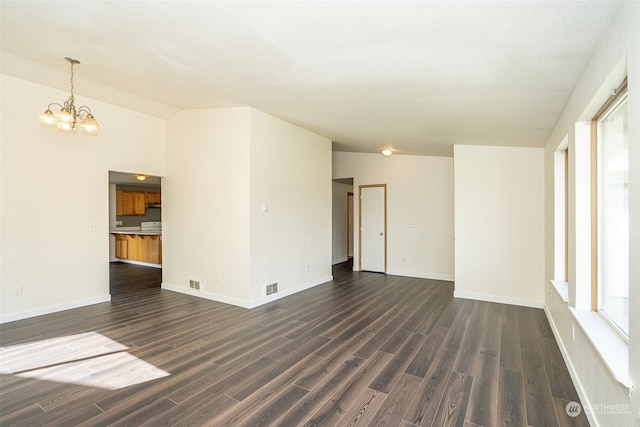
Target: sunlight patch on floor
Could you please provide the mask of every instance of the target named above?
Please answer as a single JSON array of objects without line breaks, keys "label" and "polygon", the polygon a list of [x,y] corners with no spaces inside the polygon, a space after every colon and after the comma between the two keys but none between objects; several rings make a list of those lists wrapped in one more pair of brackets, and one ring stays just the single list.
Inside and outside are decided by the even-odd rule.
[{"label": "sunlight patch on floor", "polygon": [[127,347],[96,332],[91,332],[0,348],[0,374],[12,374],[20,377],[98,387],[112,390],[168,376],[170,374],[126,352]]}]

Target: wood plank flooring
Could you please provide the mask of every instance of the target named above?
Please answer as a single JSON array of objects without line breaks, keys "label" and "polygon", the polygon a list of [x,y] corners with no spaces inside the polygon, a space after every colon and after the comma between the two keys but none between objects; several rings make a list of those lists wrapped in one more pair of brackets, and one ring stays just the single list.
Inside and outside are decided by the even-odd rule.
[{"label": "wood plank flooring", "polygon": [[[588,426],[584,413],[573,419],[565,413],[566,403],[579,400],[549,326],[542,310],[453,298],[453,283],[351,271],[347,264],[334,268],[334,281],[254,309],[248,310],[138,284],[128,287],[122,278],[118,295],[110,302],[0,325],[0,425],[5,426],[149,426],[170,425],[193,426],[441,426]],[[119,277],[143,275],[138,266],[120,265]]]},{"label": "wood plank flooring", "polygon": [[160,288],[162,281],[162,269],[120,262],[110,262],[110,293],[113,299],[133,293],[153,288]]}]

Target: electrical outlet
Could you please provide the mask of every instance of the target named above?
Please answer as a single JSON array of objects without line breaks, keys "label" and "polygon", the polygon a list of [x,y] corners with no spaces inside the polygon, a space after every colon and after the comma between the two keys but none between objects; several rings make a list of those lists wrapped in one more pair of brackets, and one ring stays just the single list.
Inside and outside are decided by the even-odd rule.
[{"label": "electrical outlet", "polygon": [[571,333],[572,341],[575,341],[575,326],[572,322],[571,327]]},{"label": "electrical outlet", "polygon": [[310,265],[306,265],[306,271],[309,272],[310,270]]},{"label": "electrical outlet", "polygon": [[22,285],[15,287],[13,295],[16,296],[21,296],[23,292]]},{"label": "electrical outlet", "polygon": [[217,282],[221,282],[222,281],[221,277],[221,273],[217,272],[219,273],[216,273],[217,278]]}]

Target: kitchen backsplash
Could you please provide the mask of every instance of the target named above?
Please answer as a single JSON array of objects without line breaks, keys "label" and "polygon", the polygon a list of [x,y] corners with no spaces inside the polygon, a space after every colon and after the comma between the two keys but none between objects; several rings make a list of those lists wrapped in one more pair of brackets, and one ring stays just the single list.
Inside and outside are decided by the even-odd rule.
[{"label": "kitchen backsplash", "polygon": [[116,216],[116,221],[122,221],[122,224],[117,227],[124,226],[122,227],[140,226],[140,222],[153,221],[161,221],[161,208],[146,208],[146,216]]}]

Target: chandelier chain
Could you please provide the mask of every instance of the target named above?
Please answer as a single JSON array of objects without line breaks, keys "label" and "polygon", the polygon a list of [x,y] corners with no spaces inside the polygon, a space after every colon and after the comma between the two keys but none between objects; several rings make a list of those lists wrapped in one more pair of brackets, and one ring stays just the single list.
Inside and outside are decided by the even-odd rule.
[{"label": "chandelier chain", "polygon": [[70,61],[71,65],[70,76],[70,99],[74,99],[73,91],[74,87],[74,61]]}]

